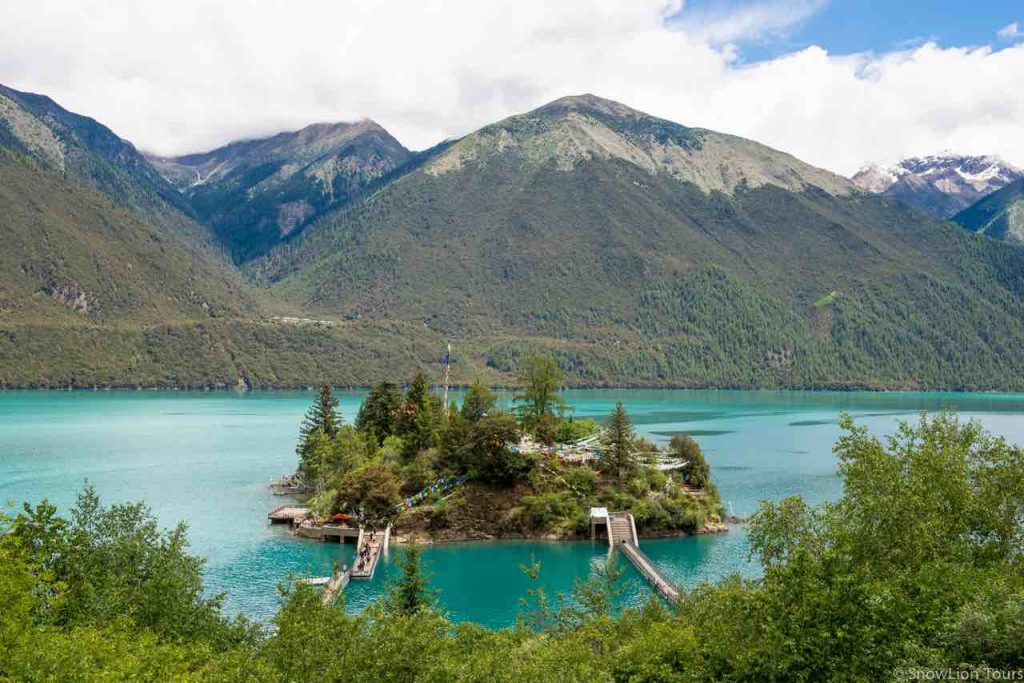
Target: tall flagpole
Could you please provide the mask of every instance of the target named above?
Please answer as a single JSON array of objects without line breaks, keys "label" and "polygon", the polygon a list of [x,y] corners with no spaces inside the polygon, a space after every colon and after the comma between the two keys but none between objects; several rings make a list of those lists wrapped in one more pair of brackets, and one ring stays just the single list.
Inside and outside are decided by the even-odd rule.
[{"label": "tall flagpole", "polygon": [[444,410],[447,412],[448,408],[449,380],[450,362],[451,346],[448,342],[444,359],[444,379],[443,402]]}]

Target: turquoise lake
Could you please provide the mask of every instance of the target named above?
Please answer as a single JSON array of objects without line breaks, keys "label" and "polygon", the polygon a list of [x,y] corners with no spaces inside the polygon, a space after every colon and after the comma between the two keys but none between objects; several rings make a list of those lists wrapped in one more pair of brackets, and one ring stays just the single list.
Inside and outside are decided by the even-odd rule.
[{"label": "turquoise lake", "polygon": [[[166,525],[186,520],[193,551],[207,558],[206,581],[210,591],[227,593],[227,609],[264,620],[279,606],[276,585],[290,573],[328,575],[335,561],[348,562],[352,547],[296,540],[281,528],[267,525],[266,513],[282,502],[266,488],[269,481],[294,469],[297,425],[314,396],[308,392],[219,393],[213,392],[0,392],[0,502],[49,500],[63,507],[71,503],[87,479],[107,502],[145,500]],[[878,434],[890,432],[899,419],[915,419],[919,411],[955,410],[1016,443],[1024,443],[1024,394],[979,394],[640,390],[574,390],[566,393],[578,416],[604,417],[619,399],[624,401],[640,432],[660,442],[681,431],[691,434],[702,444],[727,507],[738,515],[750,515],[760,502],[799,493],[814,503],[837,497],[842,492],[831,448],[838,434],[837,417],[844,410]],[[499,627],[513,624],[520,600],[534,584],[519,568],[534,558],[542,564],[540,583],[551,592],[571,590],[574,577],[584,577],[608,549],[588,542],[566,543],[507,541],[431,546],[423,554],[449,617]],[[737,572],[754,575],[742,526],[724,535],[641,542],[644,551],[681,585],[692,586]],[[371,583],[352,583],[346,591],[348,608],[358,609],[377,597],[394,564],[389,560]],[[342,413],[352,420],[363,392],[340,392]],[[627,575],[633,582],[626,601],[644,600],[650,593],[630,568]]]}]

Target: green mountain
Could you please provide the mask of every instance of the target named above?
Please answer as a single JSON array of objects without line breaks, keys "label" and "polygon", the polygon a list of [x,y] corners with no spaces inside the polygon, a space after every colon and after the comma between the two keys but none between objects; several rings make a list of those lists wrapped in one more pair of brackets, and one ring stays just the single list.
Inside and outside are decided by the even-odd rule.
[{"label": "green mountain", "polygon": [[94,120],[68,112],[48,98],[0,87],[0,312],[0,386],[115,386],[304,385],[326,377],[347,383],[366,383],[386,372],[385,361],[351,364],[353,358],[367,359],[381,347],[401,356],[386,363],[411,372],[434,354],[441,341],[419,329],[388,325],[318,323],[286,315],[295,310],[247,283],[218,247],[208,229],[194,220],[187,200],[155,171],[133,146]]},{"label": "green mountain", "polygon": [[956,215],[953,220],[968,230],[986,235],[993,238],[1024,245],[1024,179],[1020,179],[995,192],[988,195]]},{"label": "green mountain", "polygon": [[191,218],[185,201],[130,144],[92,119],[69,112],[45,96],[23,93],[0,85],[0,203],[4,210],[0,216],[5,248],[0,256],[0,285],[4,294],[3,317],[23,321],[58,320],[98,322],[212,318],[250,313],[257,308],[249,287],[213,245],[210,233]]},{"label": "green mountain", "polygon": [[[3,88],[0,98],[0,386],[307,386],[324,381],[352,386],[430,368],[447,340],[455,345],[454,381],[507,381],[524,353],[553,352],[574,383],[753,387],[1024,388],[1024,251],[931,219],[895,200],[862,192],[848,181],[749,140],[674,124],[592,96],[564,98],[525,115],[515,116],[422,154],[409,155],[373,124],[320,128],[234,146],[189,160],[158,160],[162,175],[132,146],[94,120],[67,112],[46,98]],[[293,200],[290,186],[317,192],[330,185],[332,194],[308,200],[314,211],[282,237],[281,208]],[[244,275],[224,256],[219,241],[245,262]],[[204,182],[188,188],[193,171]]]},{"label": "green mountain", "polygon": [[199,217],[212,228],[238,261],[245,261],[265,253],[270,247],[298,231],[311,220],[325,211],[346,204],[369,186],[385,178],[410,158],[410,153],[377,123],[366,120],[357,123],[315,124],[294,132],[281,133],[269,138],[236,142],[206,153],[170,158],[150,157],[150,161],[159,172],[182,191]]},{"label": "green mountain", "polygon": [[860,192],[849,181],[754,142],[706,130],[687,128],[590,95],[567,98],[487,127],[448,146],[359,203],[318,219],[298,236],[247,268],[253,277],[279,295],[320,314],[352,320],[417,323],[456,343],[466,361],[509,372],[523,353],[549,349],[579,382],[732,386],[1024,387],[1024,358],[1014,351],[1024,342],[1024,253],[980,239],[893,200]]}]

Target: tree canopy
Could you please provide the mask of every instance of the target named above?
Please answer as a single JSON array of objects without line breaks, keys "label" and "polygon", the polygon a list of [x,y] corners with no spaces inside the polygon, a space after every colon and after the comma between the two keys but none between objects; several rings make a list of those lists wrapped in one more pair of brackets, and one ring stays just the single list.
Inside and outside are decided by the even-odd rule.
[{"label": "tree canopy", "polygon": [[[284,587],[282,605],[269,630],[223,616],[218,598],[203,595],[200,560],[187,555],[183,529],[161,530],[143,505],[103,506],[89,489],[68,518],[44,502],[13,516],[0,514],[0,678],[14,680],[351,681],[355,680],[534,681],[889,681],[895,673],[930,680],[949,670],[974,680],[991,680],[992,670],[1011,675],[1024,664],[1024,572],[1021,567],[1024,530],[1024,450],[947,414],[902,424],[890,438],[878,438],[846,417],[836,449],[845,492],[837,501],[815,507],[796,497],[765,503],[749,523],[749,539],[762,573],[752,579],[734,576],[686,590],[677,606],[653,601],[639,607],[624,606],[615,598],[623,589],[613,566],[596,571],[565,601],[546,595],[540,583],[524,597],[523,617],[517,627],[491,631],[472,624],[452,624],[438,611],[415,551],[403,561],[396,594],[356,614],[342,604],[324,605],[318,589],[301,583]],[[536,562],[528,569],[534,577],[543,573]]]},{"label": "tree canopy", "polygon": [[314,480],[316,475],[318,457],[314,457],[314,449],[319,435],[325,436],[329,439],[334,437],[342,423],[342,419],[338,411],[338,402],[329,385],[323,384],[317,398],[307,412],[300,426],[299,440],[296,451],[299,456],[298,473],[309,480]]},{"label": "tree canopy", "polygon": [[558,409],[564,405],[564,399],[560,396],[564,375],[553,356],[549,355],[533,355],[523,359],[518,375],[521,386],[514,395],[514,399],[520,420],[526,429],[535,430],[542,425],[546,418],[553,417]]}]

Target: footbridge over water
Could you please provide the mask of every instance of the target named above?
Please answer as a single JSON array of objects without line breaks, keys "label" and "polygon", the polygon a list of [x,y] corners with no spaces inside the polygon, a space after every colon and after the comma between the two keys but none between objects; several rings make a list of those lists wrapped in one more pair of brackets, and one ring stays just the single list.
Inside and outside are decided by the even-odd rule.
[{"label": "footbridge over water", "polygon": [[666,599],[674,603],[680,598],[680,591],[639,548],[639,538],[636,531],[635,522],[632,514],[623,512],[610,512],[605,508],[591,508],[590,515],[591,536],[595,540],[601,531],[607,535],[609,547],[621,551],[642,576]]}]

